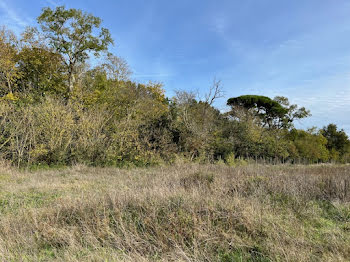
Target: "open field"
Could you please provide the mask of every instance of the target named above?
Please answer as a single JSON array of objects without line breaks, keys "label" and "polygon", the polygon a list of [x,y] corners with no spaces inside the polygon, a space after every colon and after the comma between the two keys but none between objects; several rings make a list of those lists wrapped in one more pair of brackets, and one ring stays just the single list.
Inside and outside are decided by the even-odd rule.
[{"label": "open field", "polygon": [[80,166],[65,169],[30,172],[20,172],[10,168],[2,168],[0,174],[0,261],[225,261],[350,261],[350,166],[249,166],[235,168],[217,165],[179,164],[169,167],[127,170],[112,168],[95,168]]}]

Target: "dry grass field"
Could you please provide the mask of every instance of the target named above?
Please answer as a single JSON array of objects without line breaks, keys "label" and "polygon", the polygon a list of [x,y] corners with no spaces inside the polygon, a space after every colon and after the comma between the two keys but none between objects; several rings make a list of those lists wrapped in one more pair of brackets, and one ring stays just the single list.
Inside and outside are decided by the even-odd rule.
[{"label": "dry grass field", "polygon": [[350,166],[273,166],[251,165],[244,167],[232,167],[217,165],[179,164],[173,166],[128,170],[112,168],[95,168],[80,166],[63,169],[26,172],[3,167],[0,171],[0,261],[225,261],[350,261]]}]

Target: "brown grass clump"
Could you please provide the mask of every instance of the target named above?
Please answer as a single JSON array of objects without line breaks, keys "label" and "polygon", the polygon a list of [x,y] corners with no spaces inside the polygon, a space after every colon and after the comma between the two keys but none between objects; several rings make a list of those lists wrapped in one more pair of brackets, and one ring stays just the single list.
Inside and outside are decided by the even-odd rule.
[{"label": "brown grass clump", "polygon": [[127,170],[112,168],[95,168],[80,166],[65,169],[34,172],[20,172],[7,168],[0,171],[0,261],[225,261],[350,261],[350,166],[248,166],[236,168],[214,165],[185,164],[166,167]]}]

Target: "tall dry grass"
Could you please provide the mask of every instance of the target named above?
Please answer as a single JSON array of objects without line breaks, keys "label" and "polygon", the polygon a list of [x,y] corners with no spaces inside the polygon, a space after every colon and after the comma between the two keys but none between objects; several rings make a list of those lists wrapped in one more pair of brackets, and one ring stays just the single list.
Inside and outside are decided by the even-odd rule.
[{"label": "tall dry grass", "polygon": [[350,261],[350,166],[265,166],[259,165],[234,168],[219,165],[178,164],[173,166],[130,170],[111,168],[95,168],[80,166],[65,169],[30,172],[20,172],[10,168],[2,168],[0,176],[0,261],[226,261]]}]

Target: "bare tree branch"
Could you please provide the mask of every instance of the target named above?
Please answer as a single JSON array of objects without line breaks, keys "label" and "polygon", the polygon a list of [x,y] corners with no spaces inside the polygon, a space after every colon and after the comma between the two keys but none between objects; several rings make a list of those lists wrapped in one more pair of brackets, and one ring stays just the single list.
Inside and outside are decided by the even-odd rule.
[{"label": "bare tree branch", "polygon": [[219,98],[223,97],[224,95],[223,88],[222,90],[221,82],[220,80],[216,80],[216,78],[214,78],[213,83],[209,90],[209,93],[205,95],[205,102],[211,105]]}]

